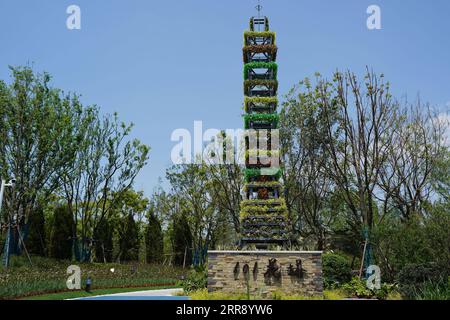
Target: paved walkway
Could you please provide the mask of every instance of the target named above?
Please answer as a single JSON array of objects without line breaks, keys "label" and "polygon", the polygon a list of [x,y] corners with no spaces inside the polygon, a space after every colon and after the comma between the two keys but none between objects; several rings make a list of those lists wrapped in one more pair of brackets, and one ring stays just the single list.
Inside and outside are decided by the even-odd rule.
[{"label": "paved walkway", "polygon": [[79,298],[73,300],[188,300],[188,297],[180,296],[175,295],[183,291],[182,289],[165,289],[161,290],[153,290],[121,293],[106,295],[89,297],[85,298]]}]

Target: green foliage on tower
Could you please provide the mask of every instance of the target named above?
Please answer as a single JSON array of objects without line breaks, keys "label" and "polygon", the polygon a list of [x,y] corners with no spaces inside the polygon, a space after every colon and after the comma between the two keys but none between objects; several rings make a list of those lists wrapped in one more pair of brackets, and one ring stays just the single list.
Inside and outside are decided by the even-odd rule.
[{"label": "green foliage on tower", "polygon": [[[271,244],[286,245],[289,240],[287,218],[288,218],[286,204],[282,196],[282,189],[279,181],[281,177],[280,154],[277,140],[279,135],[272,131],[278,129],[279,122],[277,93],[278,89],[278,66],[276,62],[277,50],[275,33],[270,31],[268,18],[250,18],[250,31],[244,32],[244,46],[243,50],[244,62],[244,92],[245,96],[244,105],[244,126],[246,130],[256,131],[256,137],[265,142],[258,141],[256,150],[254,144],[250,145],[250,138],[246,144],[245,156],[246,162],[244,191],[246,200],[242,201],[240,214],[242,229],[241,245],[257,244],[260,248]],[[263,31],[256,31],[256,24],[263,25]]]}]

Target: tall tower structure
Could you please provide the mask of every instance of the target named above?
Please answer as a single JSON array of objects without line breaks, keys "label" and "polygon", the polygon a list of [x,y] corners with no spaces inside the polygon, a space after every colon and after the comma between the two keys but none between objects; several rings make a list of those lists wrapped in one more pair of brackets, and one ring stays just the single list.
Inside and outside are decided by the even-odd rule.
[{"label": "tall tower structure", "polygon": [[281,174],[278,130],[279,116],[277,112],[278,102],[277,96],[278,88],[278,82],[277,78],[278,68],[276,61],[278,49],[276,45],[276,34],[270,30],[268,17],[260,17],[261,6],[258,4],[258,16],[250,19],[250,30],[244,32],[244,46],[243,50],[244,70],[244,126],[247,131],[245,143],[245,157],[246,161],[245,178],[245,199],[241,204],[241,244],[243,248],[253,245],[258,249],[266,249],[271,245],[287,246],[289,240],[287,228],[287,210],[285,201],[282,196],[282,187],[279,181]]},{"label": "tall tower structure", "polygon": [[[311,296],[321,296],[323,292],[322,267],[322,251],[293,251],[289,249],[290,237],[287,209],[280,180],[281,176],[278,125],[279,121],[277,92],[278,88],[276,57],[277,58],[276,34],[270,30],[268,18],[260,15],[261,6],[258,4],[258,16],[250,19],[250,30],[245,31],[243,52],[244,68],[244,125],[246,130],[245,141],[245,183],[244,188],[245,198],[241,203],[241,250],[208,250],[208,292],[236,293],[262,295],[269,297],[276,292],[282,292],[286,294],[300,294]],[[277,250],[281,247],[287,250]]]}]

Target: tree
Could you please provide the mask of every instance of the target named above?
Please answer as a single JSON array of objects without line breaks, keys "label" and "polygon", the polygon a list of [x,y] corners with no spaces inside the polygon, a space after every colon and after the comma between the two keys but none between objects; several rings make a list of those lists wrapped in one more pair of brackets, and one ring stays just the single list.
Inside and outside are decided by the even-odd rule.
[{"label": "tree", "polygon": [[73,251],[73,244],[72,231],[74,227],[74,223],[73,218],[70,211],[67,206],[60,206],[55,209],[53,217],[52,228],[50,242],[50,256],[57,259],[71,259]]},{"label": "tree", "polygon": [[448,149],[444,144],[443,136],[448,125],[436,120],[437,116],[432,113],[429,106],[423,106],[419,98],[415,104],[405,107],[398,111],[397,122],[392,131],[393,141],[387,152],[387,160],[380,170],[380,188],[386,193],[384,206],[389,206],[400,214],[403,219],[407,219],[416,214],[424,214],[426,205],[433,194],[436,196],[437,187],[445,177],[445,170],[440,178],[433,176],[444,162],[445,156]]},{"label": "tree", "polygon": [[[384,83],[384,75],[378,76],[371,72],[367,72],[364,84],[360,83],[356,76],[349,72],[345,74],[336,72],[332,84],[323,82],[319,83],[319,104],[325,113],[327,138],[330,143],[326,143],[327,153],[332,161],[330,173],[338,188],[344,191],[343,197],[354,217],[353,222],[355,232],[360,233],[364,226],[370,231],[374,225],[377,210],[375,193],[380,176],[380,170],[386,160],[387,152],[392,144],[392,138],[391,130],[395,125],[397,105],[391,97],[389,83]],[[334,122],[336,112],[338,121],[336,126]]]},{"label": "tree", "polygon": [[0,80],[0,176],[4,178],[14,177],[16,181],[14,192],[9,196],[4,209],[8,214],[8,219],[18,222],[24,226],[36,208],[38,199],[45,202],[58,186],[62,168],[73,159],[77,141],[73,139],[71,122],[72,116],[80,111],[80,104],[76,96],[63,94],[61,90],[50,87],[51,76],[47,73],[41,74],[36,74],[28,67],[11,67],[12,81],[9,85]]},{"label": "tree", "polygon": [[45,218],[43,209],[39,206],[34,210],[30,216],[28,223],[28,228],[29,232],[25,242],[26,243],[26,247],[29,253],[41,256],[45,256],[46,249],[46,245],[45,243],[46,239],[45,226]]},{"label": "tree", "polygon": [[132,126],[119,122],[117,115],[100,117],[97,109],[87,109],[78,126],[81,141],[74,160],[65,167],[63,176],[61,180],[63,187],[62,195],[67,201],[75,220],[76,225],[80,225],[79,229],[74,230],[74,237],[84,239],[91,238],[100,224],[105,220],[111,219],[119,203],[131,188],[137,175],[147,162],[148,158],[149,147],[142,144],[137,140],[127,141],[127,136],[131,133]]},{"label": "tree", "polygon": [[182,213],[173,217],[172,230],[171,236],[172,240],[174,257],[174,264],[180,266],[184,265],[189,266],[192,264],[192,250],[193,239],[189,225],[188,220],[185,213]]},{"label": "tree", "polygon": [[148,223],[146,229],[145,235],[146,251],[146,259],[147,263],[158,263],[162,262],[164,245],[163,244],[163,235],[161,225],[159,221],[152,211],[148,216]]},{"label": "tree", "polygon": [[[234,137],[227,136],[225,132],[221,132],[216,138],[216,142],[211,150],[215,157],[211,156],[210,160],[206,159],[205,168],[208,181],[207,188],[219,212],[223,213],[224,222],[226,225],[233,224],[235,233],[240,233],[240,203],[242,200],[242,195],[241,191],[244,184],[244,176],[242,168],[239,164],[234,161],[230,161],[227,157],[232,155],[235,161],[240,155],[237,151],[241,149],[235,147]],[[223,163],[214,163],[218,156],[223,155]],[[230,234],[234,230],[223,230]]]},{"label": "tree", "polygon": [[173,194],[182,199],[179,203],[183,212],[187,213],[185,217],[192,235],[193,246],[196,250],[203,251],[204,247],[209,247],[218,221],[217,216],[218,212],[212,203],[212,199],[211,195],[208,191],[209,180],[206,171],[206,165],[189,164],[187,165],[177,165],[167,169],[166,176],[170,182]]},{"label": "tree", "polygon": [[289,216],[292,223],[291,227],[294,235],[301,235],[305,243],[312,242],[317,250],[324,250],[331,233],[330,227],[335,218],[335,208],[330,207],[335,185],[327,171],[331,164],[330,158],[325,151],[328,141],[326,133],[327,127],[324,111],[318,104],[318,92],[312,88],[309,79],[306,79],[292,89],[286,97],[280,116],[280,135],[282,150],[283,168],[283,177],[285,184],[285,197],[287,204]]},{"label": "tree", "polygon": [[113,235],[114,231],[112,223],[108,219],[103,219],[99,224],[95,230],[94,234],[95,252],[95,260],[98,262],[102,262],[106,263],[108,262],[112,262],[113,252]]},{"label": "tree", "polygon": [[139,257],[139,232],[136,223],[132,214],[127,214],[122,220],[122,226],[119,230],[119,243],[120,251],[118,261],[124,262],[131,261],[138,261]]}]

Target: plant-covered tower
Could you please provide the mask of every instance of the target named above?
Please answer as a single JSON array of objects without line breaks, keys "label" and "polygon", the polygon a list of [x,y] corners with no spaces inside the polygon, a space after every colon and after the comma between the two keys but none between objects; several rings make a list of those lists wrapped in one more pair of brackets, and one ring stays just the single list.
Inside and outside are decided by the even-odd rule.
[{"label": "plant-covered tower", "polygon": [[244,68],[244,92],[245,96],[244,107],[244,126],[247,131],[245,142],[245,159],[246,163],[245,176],[245,199],[241,204],[241,243],[244,248],[254,244],[259,249],[267,249],[269,245],[285,246],[288,242],[287,219],[287,210],[285,202],[282,196],[282,187],[279,181],[281,177],[278,129],[279,116],[277,112],[278,103],[277,94],[278,88],[276,59],[277,55],[276,34],[270,30],[268,17],[252,17],[250,21],[250,30],[244,33],[244,46],[243,50]]}]

